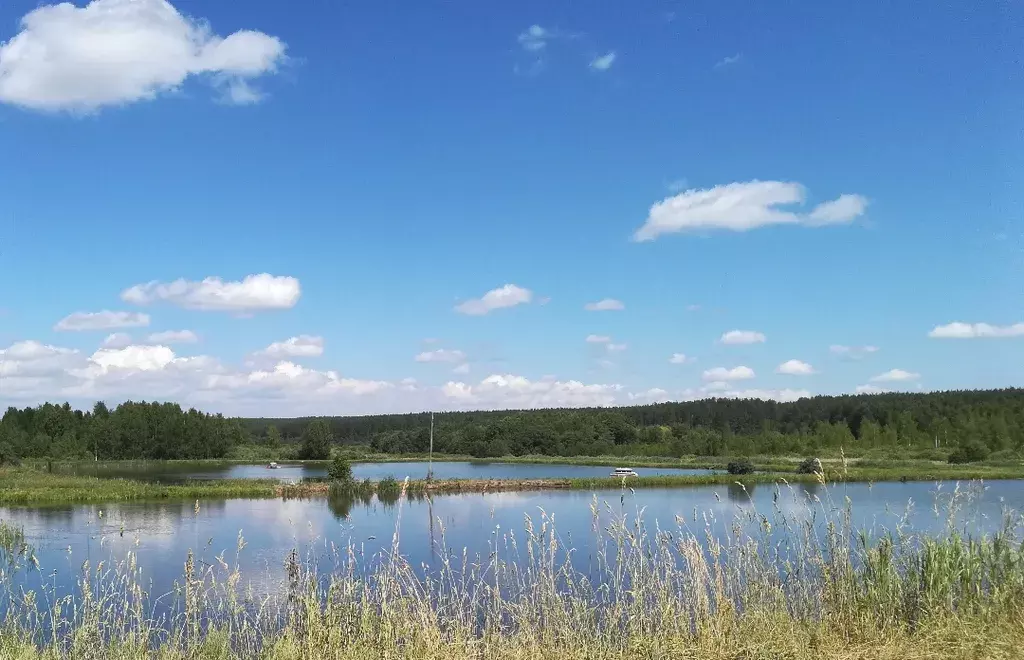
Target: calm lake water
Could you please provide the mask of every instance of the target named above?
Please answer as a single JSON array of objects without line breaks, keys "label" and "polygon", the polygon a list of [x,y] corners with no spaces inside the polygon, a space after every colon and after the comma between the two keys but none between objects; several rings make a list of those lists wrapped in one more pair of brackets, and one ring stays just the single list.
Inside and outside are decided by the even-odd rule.
[{"label": "calm lake water", "polygon": [[[325,478],[328,467],[324,464],[283,464],[276,470],[268,469],[265,464],[180,464],[155,462],[150,464],[97,465],[77,464],[66,470],[78,474],[89,474],[106,477],[118,477],[165,483],[178,483],[191,480],[242,479],[276,479],[295,483],[308,478]],[[613,467],[555,464],[529,464],[435,461],[433,465],[434,477],[440,479],[523,479],[608,477]],[[390,476],[400,480],[405,478],[422,479],[427,475],[428,463],[422,462],[353,463],[354,478],[378,480]],[[666,468],[636,468],[636,473],[644,476],[711,474],[713,470]]]},{"label": "calm lake water", "polygon": [[[705,529],[723,539],[737,522],[756,530],[759,514],[767,515],[778,529],[780,516],[791,521],[812,520],[819,526],[829,519],[836,520],[849,497],[854,525],[875,534],[898,528],[933,534],[944,529],[954,484],[884,482],[791,487],[762,484],[745,490],[737,485],[627,491],[566,491],[449,495],[401,502],[401,507],[377,501],[335,501],[326,499],[201,501],[197,512],[193,503],[139,503],[38,508],[0,508],[0,520],[23,527],[28,541],[34,546],[40,568],[25,584],[37,588],[42,581],[61,591],[71,589],[84,561],[119,561],[134,551],[153,594],[166,593],[180,576],[188,550],[195,550],[202,566],[218,566],[218,554],[231,564],[238,560],[245,578],[258,591],[275,592],[283,578],[283,561],[291,549],[329,569],[347,545],[367,565],[390,547],[396,528],[400,531],[399,551],[427,572],[446,554],[487,557],[496,547],[507,557],[515,543],[523,544],[525,515],[539,527],[543,515],[553,519],[561,544],[575,548],[573,563],[591,563],[597,544],[591,507],[596,497],[600,529],[617,516],[642,516],[647,528],[703,534]],[[958,522],[974,535],[999,530],[1008,511],[1024,511],[1024,481],[1008,480],[960,485]],[[236,554],[238,535],[244,536],[245,548]]]}]

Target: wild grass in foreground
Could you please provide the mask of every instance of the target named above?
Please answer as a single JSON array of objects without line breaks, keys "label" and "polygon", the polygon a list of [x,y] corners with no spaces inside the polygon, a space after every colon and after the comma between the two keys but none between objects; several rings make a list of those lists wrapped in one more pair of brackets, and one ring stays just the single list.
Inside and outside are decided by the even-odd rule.
[{"label": "wild grass in foreground", "polygon": [[[715,533],[707,513],[679,518],[672,529],[646,525],[642,510],[629,511],[625,490],[620,508],[591,504],[592,532],[585,559],[563,542],[551,515],[526,516],[523,531],[496,530],[487,556],[442,552],[440,568],[412,567],[401,554],[401,509],[389,552],[368,567],[353,547],[322,547],[303,561],[297,551],[283,559],[279,589],[262,596],[247,589],[239,567],[222,558],[204,570],[190,553],[167,612],[157,616],[154,603],[168,600],[145,592],[146,581],[132,554],[111,565],[83,566],[75,595],[22,593],[10,575],[35,568],[24,562],[0,580],[0,608],[7,612],[0,630],[0,658],[61,660],[83,658],[143,659],[325,658],[472,659],[712,658],[719,659],[1017,658],[1024,639],[1024,552],[1012,517],[996,535],[972,539],[956,524],[959,494],[947,499],[950,523],[939,536],[920,536],[900,527],[877,538],[851,528],[849,504],[827,502],[781,485],[772,510],[739,512],[726,533]],[[786,501],[797,502],[805,515],[796,515]]]}]

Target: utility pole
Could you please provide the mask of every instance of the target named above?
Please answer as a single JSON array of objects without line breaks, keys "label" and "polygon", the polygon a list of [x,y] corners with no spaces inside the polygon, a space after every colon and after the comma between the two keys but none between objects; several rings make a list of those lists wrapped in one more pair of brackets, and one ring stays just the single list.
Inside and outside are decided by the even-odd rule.
[{"label": "utility pole", "polygon": [[429,444],[428,467],[427,480],[432,480],[432,461],[433,443],[434,421],[434,412],[431,411]]}]

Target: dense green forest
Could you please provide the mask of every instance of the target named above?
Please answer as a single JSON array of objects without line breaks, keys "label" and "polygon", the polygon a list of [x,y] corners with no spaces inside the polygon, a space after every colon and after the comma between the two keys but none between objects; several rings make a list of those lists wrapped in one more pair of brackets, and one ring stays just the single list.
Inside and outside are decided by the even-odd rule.
[{"label": "dense green forest", "polygon": [[[757,400],[715,399],[618,408],[461,412],[438,413],[435,418],[435,452],[488,457],[511,455],[589,456],[610,455],[662,456],[793,455],[828,455],[842,450],[853,457],[871,451],[942,458],[955,450],[963,460],[976,460],[997,452],[1005,454],[1024,451],[1024,388],[1003,390],[817,397],[786,403]],[[0,456],[27,458],[196,459],[254,455],[251,450],[305,458],[326,458],[332,445],[360,445],[381,453],[418,453],[428,451],[430,413],[286,419],[236,419],[184,409],[175,404],[127,402],[110,411],[102,402],[86,413],[64,405],[45,404],[35,408],[9,408],[0,421]]]},{"label": "dense green forest", "polygon": [[[889,450],[902,454],[938,449],[937,459],[960,446],[970,447],[974,459],[990,453],[1024,449],[1024,388],[999,390],[833,396],[822,396],[785,403],[746,399],[716,399],[614,408],[460,412],[438,413],[435,418],[435,452],[486,457],[539,454],[558,456],[590,455],[711,456],[754,454],[823,454],[843,450],[852,455],[870,450]],[[416,453],[428,451],[430,413],[326,418],[336,443],[366,445],[381,453]],[[249,419],[244,422],[254,435],[264,436],[270,426],[288,442],[299,439],[310,419]]]}]

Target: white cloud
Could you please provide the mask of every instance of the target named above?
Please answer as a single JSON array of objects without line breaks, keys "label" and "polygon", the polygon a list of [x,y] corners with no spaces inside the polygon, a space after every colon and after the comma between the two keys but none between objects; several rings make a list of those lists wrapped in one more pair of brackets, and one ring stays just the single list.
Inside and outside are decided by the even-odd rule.
[{"label": "white cloud", "polygon": [[149,335],[147,339],[150,343],[161,344],[190,343],[194,343],[198,341],[198,337],[193,331],[185,329],[177,331],[171,330],[154,333]]},{"label": "white cloud", "polygon": [[199,282],[180,279],[167,283],[154,281],[133,286],[122,292],[121,297],[125,302],[142,305],[163,301],[188,309],[208,311],[228,311],[240,313],[249,313],[262,310],[287,309],[295,306],[301,294],[300,283],[296,278],[263,273],[246,276],[242,281],[225,281],[218,277],[208,277]]},{"label": "white cloud", "polygon": [[613,406],[623,387],[612,384],[585,384],[576,380],[568,381],[547,380],[531,381],[525,377],[508,374],[493,374],[473,386],[460,382],[449,382],[441,388],[446,398],[463,406],[502,409],[515,408]]},{"label": "white cloud", "polygon": [[706,381],[730,381],[751,379],[755,377],[755,373],[751,368],[744,366],[738,366],[731,369],[722,367],[718,367],[704,371],[701,377]]},{"label": "white cloud", "polygon": [[828,348],[832,354],[837,355],[841,357],[858,360],[874,353],[878,352],[879,348],[871,345],[859,346],[832,345]]},{"label": "white cloud", "polygon": [[175,354],[169,347],[158,345],[147,346],[143,345],[132,345],[119,349],[100,349],[91,356],[90,360],[104,372],[116,369],[147,371],[162,369],[175,359]]},{"label": "white cloud", "polygon": [[613,50],[603,55],[595,58],[594,58],[589,65],[592,70],[601,71],[606,71],[612,66],[616,59],[616,54]]},{"label": "white cloud", "polygon": [[804,204],[807,192],[800,183],[755,180],[721,185],[708,189],[690,189],[653,205],[644,224],[633,236],[634,241],[648,241],[669,233],[723,230],[742,232],[761,227],[782,224],[816,226],[849,222],[862,214],[867,205],[867,199],[858,195],[843,195],[835,200],[820,204],[807,215],[785,208]]},{"label": "white cloud", "polygon": [[265,358],[276,361],[289,358],[310,357],[317,357],[322,355],[324,351],[324,340],[321,336],[299,335],[286,340],[272,343],[265,348],[255,352],[251,355],[256,358]]},{"label": "white cloud", "polygon": [[742,57],[742,53],[737,53],[733,55],[725,57],[714,64],[714,68],[720,68],[728,66],[736,63],[740,61]]},{"label": "white cloud", "polygon": [[258,31],[240,30],[225,37],[217,36],[206,22],[184,16],[165,0],[94,0],[82,8],[68,2],[37,7],[21,18],[20,32],[0,47],[0,101],[36,110],[90,112],[100,108],[154,98],[179,89],[188,78],[201,76],[216,86],[227,86],[226,100],[248,103],[258,100],[259,94],[249,86],[248,80],[273,72],[283,62],[286,45],[278,38]]},{"label": "white cloud", "polygon": [[596,302],[587,303],[584,307],[585,310],[590,311],[618,311],[624,309],[624,303],[615,299],[607,298]]},{"label": "white cloud", "polygon": [[624,343],[621,344],[609,343],[606,346],[608,352],[621,352],[627,350],[628,345]]},{"label": "white cloud", "polygon": [[585,341],[588,343],[593,343],[606,344],[612,341],[611,337],[603,335],[596,335],[592,334],[587,336]]},{"label": "white cloud", "polygon": [[141,313],[103,310],[99,312],[76,312],[60,320],[53,328],[57,331],[86,331],[149,326],[150,318],[147,314]]},{"label": "white cloud", "polygon": [[877,394],[886,393],[892,390],[869,384],[860,385],[855,388],[855,394]]},{"label": "white cloud", "polygon": [[664,389],[655,387],[645,391],[636,393],[628,393],[628,400],[633,403],[663,403],[671,400],[669,393]]},{"label": "white cloud", "polygon": [[527,51],[532,52],[540,51],[546,48],[548,41],[553,38],[555,34],[539,25],[532,25],[519,35],[517,39],[522,48]]},{"label": "white cloud", "polygon": [[464,301],[455,307],[456,312],[468,315],[484,315],[496,309],[506,308],[531,302],[534,294],[529,290],[513,284],[507,284],[487,292],[481,298]]},{"label": "white cloud", "polygon": [[467,362],[459,365],[452,369],[452,373],[462,375],[470,373],[470,366]]},{"label": "white cloud", "polygon": [[789,402],[804,398],[812,397],[813,393],[803,389],[782,389],[778,390],[756,389],[734,390],[729,383],[722,381],[716,381],[699,388],[689,388],[679,393],[678,400],[688,401],[712,398],[751,399],[771,400],[781,402]]},{"label": "white cloud", "polygon": [[[14,343],[6,349],[0,350],[0,375],[6,379],[11,377],[44,376],[62,373],[66,369],[79,364],[79,352],[74,350],[47,345],[37,341],[29,340]],[[9,383],[5,380],[3,387],[5,393],[9,388]]]},{"label": "white cloud", "polygon": [[766,342],[766,336],[762,333],[754,331],[733,330],[723,334],[720,339],[720,343],[728,345],[743,345]]},{"label": "white cloud", "polygon": [[454,363],[465,361],[466,355],[463,351],[455,349],[441,349],[422,352],[415,356],[415,361],[423,363],[431,362]]},{"label": "white cloud", "polygon": [[780,364],[775,371],[780,374],[793,375],[811,375],[815,373],[814,368],[809,364],[796,359],[792,359]]},{"label": "white cloud", "polygon": [[132,338],[130,334],[121,332],[117,332],[107,336],[102,343],[102,348],[124,348],[124,347],[132,344]]},{"label": "white cloud", "polygon": [[985,323],[975,323],[953,322],[946,325],[938,326],[929,332],[928,336],[934,338],[970,339],[977,338],[1001,338],[1024,337],[1024,322],[1014,324],[1006,326],[996,326]]},{"label": "white cloud", "polygon": [[852,194],[843,194],[837,199],[819,204],[806,218],[805,223],[811,226],[839,224],[848,222],[860,216],[865,212],[868,202],[866,198],[860,195]]},{"label": "white cloud", "polygon": [[669,360],[670,364],[685,364],[694,360],[682,353],[673,353]]},{"label": "white cloud", "polygon": [[869,380],[873,382],[899,382],[917,379],[920,378],[920,374],[907,371],[900,369],[893,369],[873,377]]}]

